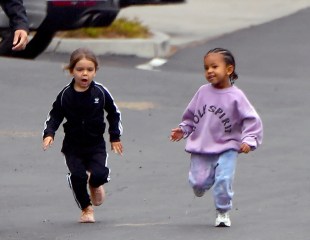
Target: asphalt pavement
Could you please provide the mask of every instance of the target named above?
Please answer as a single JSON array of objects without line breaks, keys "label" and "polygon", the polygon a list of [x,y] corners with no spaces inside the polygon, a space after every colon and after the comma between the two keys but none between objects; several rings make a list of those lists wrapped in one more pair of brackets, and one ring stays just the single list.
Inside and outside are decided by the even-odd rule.
[{"label": "asphalt pavement", "polygon": [[[0,173],[0,240],[47,240],[114,239],[151,240],[171,239],[224,240],[232,239],[249,240],[303,240],[309,238],[310,232],[307,226],[310,220],[309,207],[310,190],[309,161],[310,152],[307,143],[310,134],[309,125],[310,110],[307,106],[310,101],[308,91],[310,87],[308,62],[310,35],[308,28],[310,9],[306,8],[290,16],[241,30],[180,49],[159,71],[144,71],[133,68],[102,66],[97,74],[97,80],[105,84],[113,95],[121,109],[124,127],[124,157],[119,157],[110,152],[111,182],[106,185],[107,199],[103,206],[95,208],[96,224],[77,224],[80,212],[66,183],[66,170],[60,150],[63,135],[60,127],[53,147],[44,153],[41,147],[41,134],[44,120],[58,92],[70,79],[61,70],[63,59],[53,62],[38,59],[34,61],[0,58],[0,94],[2,98],[0,105],[1,116],[0,127],[1,164]],[[211,193],[207,193],[203,198],[195,198],[186,180],[189,165],[188,156],[184,151],[184,142],[172,143],[168,140],[170,129],[178,124],[184,108],[199,86],[205,83],[201,60],[205,51],[216,46],[228,47],[235,54],[239,76],[236,84],[244,90],[263,119],[265,134],[263,146],[249,155],[240,155],[236,172],[234,206],[231,212],[232,228],[213,228],[215,214]],[[125,57],[128,62],[132,59]]]}]

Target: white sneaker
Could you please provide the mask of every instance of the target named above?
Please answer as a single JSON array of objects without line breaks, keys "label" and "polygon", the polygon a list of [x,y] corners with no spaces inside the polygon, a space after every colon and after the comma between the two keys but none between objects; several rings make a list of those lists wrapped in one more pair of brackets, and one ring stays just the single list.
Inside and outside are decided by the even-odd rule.
[{"label": "white sneaker", "polygon": [[194,188],[193,187],[193,191],[196,197],[201,197],[205,194],[205,190],[204,189]]},{"label": "white sneaker", "polygon": [[229,217],[229,213],[227,212],[221,212],[217,210],[216,214],[215,227],[229,227],[231,226],[231,222]]}]

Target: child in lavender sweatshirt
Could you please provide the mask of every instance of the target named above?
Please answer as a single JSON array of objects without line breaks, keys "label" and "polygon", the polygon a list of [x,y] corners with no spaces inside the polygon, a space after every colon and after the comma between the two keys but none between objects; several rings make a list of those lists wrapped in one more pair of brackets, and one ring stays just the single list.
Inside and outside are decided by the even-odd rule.
[{"label": "child in lavender sweatshirt", "polygon": [[233,193],[232,186],[238,153],[248,153],[256,148],[262,143],[263,129],[261,119],[245,95],[240,89],[233,85],[238,76],[235,72],[235,61],[233,56],[230,51],[220,48],[215,48],[207,53],[204,58],[205,76],[209,83],[200,87],[185,110],[183,116],[182,121],[177,128],[172,129],[170,137],[171,141],[178,141],[183,138],[187,138],[185,150],[191,154],[191,161],[189,175],[189,181],[193,189],[194,193],[197,197],[202,197],[206,191],[213,187],[213,193],[217,215],[216,215],[215,226],[231,227],[231,223],[228,212],[232,207],[232,201]]}]

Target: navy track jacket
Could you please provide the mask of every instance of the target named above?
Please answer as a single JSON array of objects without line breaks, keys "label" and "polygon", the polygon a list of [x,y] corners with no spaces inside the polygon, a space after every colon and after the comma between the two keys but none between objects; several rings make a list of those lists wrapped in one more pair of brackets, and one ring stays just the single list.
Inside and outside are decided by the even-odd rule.
[{"label": "navy track jacket", "polygon": [[30,31],[28,29],[28,21],[25,8],[24,8],[22,0],[0,0],[0,4],[6,14],[9,18],[10,22],[10,26],[13,30],[14,31],[18,29],[22,29],[26,31]]},{"label": "navy track jacket", "polygon": [[78,92],[74,90],[74,79],[73,81],[63,89],[58,95],[53,105],[52,109],[49,113],[44,125],[43,138],[50,136],[54,137],[57,130],[64,119],[68,120],[63,124],[65,135],[65,142],[77,146],[90,146],[102,142],[106,125],[104,121],[105,111],[107,114],[106,119],[108,120],[109,126],[108,132],[109,132],[111,142],[115,142],[120,141],[120,137],[122,133],[121,114],[112,97],[108,90],[102,85],[96,82],[92,81],[90,87],[84,92]]}]

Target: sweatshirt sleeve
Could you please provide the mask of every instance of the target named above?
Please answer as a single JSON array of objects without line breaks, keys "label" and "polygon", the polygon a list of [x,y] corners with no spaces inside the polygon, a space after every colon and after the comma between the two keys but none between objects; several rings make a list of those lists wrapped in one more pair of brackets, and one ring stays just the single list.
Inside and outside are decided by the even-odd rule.
[{"label": "sweatshirt sleeve", "polygon": [[105,90],[105,110],[107,113],[107,117],[106,117],[109,124],[109,128],[108,130],[110,137],[110,142],[116,142],[120,141],[120,136],[122,135],[123,131],[122,123],[121,118],[121,113],[114,101],[113,97],[112,96],[106,88]]},{"label": "sweatshirt sleeve", "polygon": [[252,150],[255,150],[258,146],[262,144],[263,134],[263,126],[262,121],[258,114],[252,105],[251,107],[250,105],[250,110],[246,112],[243,118],[242,131],[242,143],[246,143],[250,146]]},{"label": "sweatshirt sleeve", "polygon": [[44,124],[43,137],[43,139],[48,136],[50,136],[54,138],[56,132],[62,122],[64,118],[64,115],[61,106],[61,95],[59,94],[56,99],[56,100],[53,104],[52,109],[49,113],[46,120]]},{"label": "sweatshirt sleeve", "polygon": [[10,26],[13,30],[14,31],[18,29],[22,29],[28,32],[29,31],[28,26],[28,19],[26,13],[26,11],[23,4],[23,0],[3,0],[5,1],[1,1],[1,5],[4,11],[8,17],[10,22]]},{"label": "sweatshirt sleeve", "polygon": [[194,115],[199,91],[194,95],[194,96],[188,105],[184,112],[182,117],[182,121],[179,125],[179,126],[182,130],[184,134],[184,138],[186,138],[195,130],[194,123]]}]

